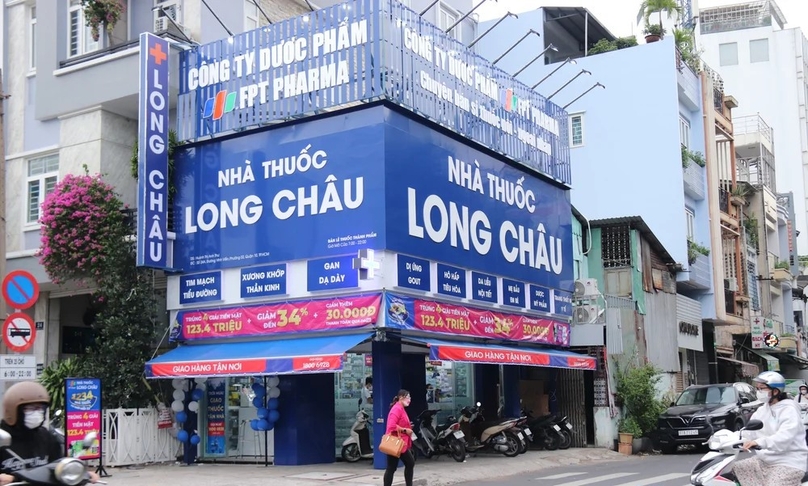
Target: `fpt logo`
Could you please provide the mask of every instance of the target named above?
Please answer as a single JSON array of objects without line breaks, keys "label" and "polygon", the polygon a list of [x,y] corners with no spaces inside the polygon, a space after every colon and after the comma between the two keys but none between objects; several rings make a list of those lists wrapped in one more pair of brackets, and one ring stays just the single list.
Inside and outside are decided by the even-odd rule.
[{"label": "fpt logo", "polygon": [[506,111],[511,112],[518,104],[519,99],[517,95],[513,91],[512,89],[507,89],[505,92],[505,96],[504,105]]},{"label": "fpt logo", "polygon": [[214,120],[219,120],[226,113],[230,113],[235,109],[237,93],[235,92],[228,93],[227,90],[221,90],[213,97],[208,99],[205,103],[202,116],[204,118],[211,118]]}]

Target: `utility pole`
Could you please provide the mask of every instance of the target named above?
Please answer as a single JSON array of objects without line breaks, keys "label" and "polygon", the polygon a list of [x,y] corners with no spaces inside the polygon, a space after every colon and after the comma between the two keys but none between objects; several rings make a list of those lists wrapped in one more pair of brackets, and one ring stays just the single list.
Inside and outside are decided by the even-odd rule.
[{"label": "utility pole", "polygon": [[[4,129],[4,110],[5,100],[11,96],[4,93],[3,86],[3,73],[1,65],[0,67],[0,278],[4,278],[6,271],[6,200],[6,161]],[[7,316],[6,303],[0,298],[0,315],[4,320]],[[3,353],[7,352],[6,346],[0,343],[0,349]],[[5,390],[5,383],[3,383],[2,390]]]}]

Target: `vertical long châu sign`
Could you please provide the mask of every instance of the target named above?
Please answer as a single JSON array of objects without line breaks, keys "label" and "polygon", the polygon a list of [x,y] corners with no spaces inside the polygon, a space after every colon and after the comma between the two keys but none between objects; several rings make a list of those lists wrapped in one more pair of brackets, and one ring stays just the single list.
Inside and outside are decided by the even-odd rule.
[{"label": "vertical long ch\u00e2u sign", "polygon": [[167,222],[168,212],[168,169],[169,97],[169,42],[150,33],[141,33],[140,38],[140,79],[139,102],[138,177],[137,266],[161,269],[168,268]]}]

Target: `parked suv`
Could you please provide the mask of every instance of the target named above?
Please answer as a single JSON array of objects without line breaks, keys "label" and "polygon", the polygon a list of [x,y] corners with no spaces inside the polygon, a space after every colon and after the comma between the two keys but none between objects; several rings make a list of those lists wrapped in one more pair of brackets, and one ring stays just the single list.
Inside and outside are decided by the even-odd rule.
[{"label": "parked suv", "polygon": [[664,454],[674,453],[679,445],[689,444],[702,445],[716,430],[725,429],[733,431],[743,427],[760,404],[756,398],[754,388],[746,383],[739,382],[730,384],[693,385],[686,388],[664,413],[658,418],[656,443]]}]

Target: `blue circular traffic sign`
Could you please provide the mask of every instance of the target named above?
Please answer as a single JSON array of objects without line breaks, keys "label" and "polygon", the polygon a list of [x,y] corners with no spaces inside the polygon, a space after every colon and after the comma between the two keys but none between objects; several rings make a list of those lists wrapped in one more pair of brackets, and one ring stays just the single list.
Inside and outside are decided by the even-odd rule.
[{"label": "blue circular traffic sign", "polygon": [[9,306],[15,309],[26,309],[34,305],[39,296],[39,287],[38,283],[32,274],[26,271],[20,270],[16,270],[7,274],[2,283],[2,294],[4,299]]}]

